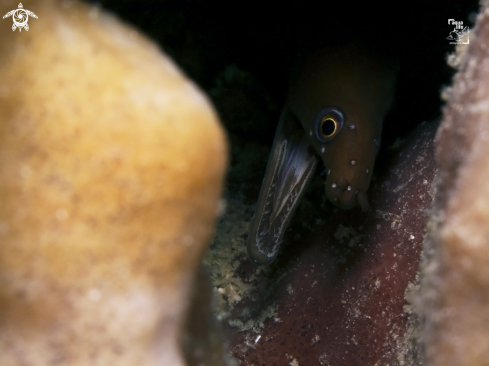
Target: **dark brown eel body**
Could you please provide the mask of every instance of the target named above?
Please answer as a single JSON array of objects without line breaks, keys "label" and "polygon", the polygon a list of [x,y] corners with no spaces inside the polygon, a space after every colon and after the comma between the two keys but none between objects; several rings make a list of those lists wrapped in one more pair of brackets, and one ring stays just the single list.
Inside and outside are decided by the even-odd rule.
[{"label": "dark brown eel body", "polygon": [[291,74],[287,99],[279,121],[251,227],[247,247],[250,258],[261,265],[271,263],[275,258],[292,215],[314,173],[319,160],[323,161],[327,174],[325,189],[326,195],[333,204],[344,209],[350,209],[359,204],[365,212],[369,207],[366,194],[369,187],[376,156],[380,143],[383,120],[391,105],[394,93],[396,76],[395,68],[372,54],[362,45],[350,44],[345,46],[332,47],[313,53],[304,58]]}]

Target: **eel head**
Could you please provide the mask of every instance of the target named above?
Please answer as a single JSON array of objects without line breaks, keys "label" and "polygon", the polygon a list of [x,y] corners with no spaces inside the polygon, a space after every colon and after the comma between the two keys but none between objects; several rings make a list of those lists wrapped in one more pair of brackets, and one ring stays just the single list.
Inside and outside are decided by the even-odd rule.
[{"label": "eel head", "polygon": [[356,45],[324,49],[305,58],[292,72],[287,99],[279,121],[261,189],[247,245],[249,255],[255,263],[268,264],[275,259],[290,219],[315,171],[316,165],[322,161],[327,173],[325,188],[327,198],[339,208],[350,209],[358,205],[365,211],[369,208],[366,196],[380,143],[383,120],[391,104],[395,85],[396,72],[390,65],[373,56],[363,47]]}]

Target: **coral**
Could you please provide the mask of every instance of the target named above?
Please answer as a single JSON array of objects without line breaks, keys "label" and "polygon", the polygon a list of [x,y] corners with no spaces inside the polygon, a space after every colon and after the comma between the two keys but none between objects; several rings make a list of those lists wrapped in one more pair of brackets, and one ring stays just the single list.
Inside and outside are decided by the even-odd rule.
[{"label": "coral", "polygon": [[[227,157],[227,144],[215,113],[208,100],[155,45],[135,30],[97,8],[71,1],[31,1],[28,6],[38,17],[27,32],[0,32],[0,365],[33,365],[46,364],[69,365],[178,365],[210,362],[214,365],[224,364],[222,342],[206,340],[204,356],[193,353],[185,356],[180,345],[182,334],[187,351],[189,343],[196,350],[194,331],[205,332],[204,312],[197,312],[198,325],[185,320],[186,314],[196,314],[188,306],[191,296],[208,303],[206,295],[192,295],[192,288],[217,215]],[[12,1],[2,1],[2,5],[12,9],[18,6]]]},{"label": "coral", "polygon": [[430,227],[430,239],[426,244],[421,295],[418,306],[425,321],[423,337],[427,362],[431,366],[468,365],[472,366],[489,365],[489,143],[489,4],[484,2],[474,28],[470,35],[470,43],[465,50],[459,50],[458,72],[454,77],[443,113],[443,120],[437,135],[436,148],[436,159],[439,167],[435,205]]}]

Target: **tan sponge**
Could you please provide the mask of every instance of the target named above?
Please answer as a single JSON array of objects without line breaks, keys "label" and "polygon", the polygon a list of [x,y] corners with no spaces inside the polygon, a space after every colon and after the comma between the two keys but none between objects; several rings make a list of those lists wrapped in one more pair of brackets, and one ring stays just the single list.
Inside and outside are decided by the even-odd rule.
[{"label": "tan sponge", "polygon": [[[227,142],[215,113],[208,100],[155,45],[133,29],[97,8],[70,1],[33,1],[24,5],[39,18],[29,17],[29,31],[12,31],[9,18],[3,21],[0,33],[0,365],[184,365],[178,339],[195,273],[211,236],[218,209],[227,159]],[[17,2],[0,0],[0,10],[5,12],[17,8]]]}]

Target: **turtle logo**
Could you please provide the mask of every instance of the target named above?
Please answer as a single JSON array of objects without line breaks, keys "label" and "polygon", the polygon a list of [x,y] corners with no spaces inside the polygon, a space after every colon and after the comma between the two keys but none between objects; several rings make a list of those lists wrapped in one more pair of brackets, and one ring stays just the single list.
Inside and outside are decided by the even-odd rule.
[{"label": "turtle logo", "polygon": [[4,19],[11,16],[13,17],[13,23],[12,30],[15,31],[18,27],[19,33],[23,27],[27,32],[29,29],[29,27],[27,23],[28,21],[29,15],[35,18],[39,18],[34,13],[28,10],[23,9],[23,5],[19,2],[18,9],[13,10],[4,15],[3,18]]}]

